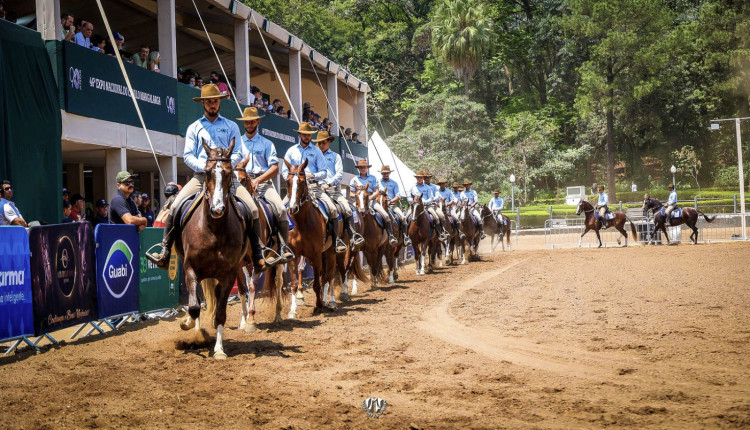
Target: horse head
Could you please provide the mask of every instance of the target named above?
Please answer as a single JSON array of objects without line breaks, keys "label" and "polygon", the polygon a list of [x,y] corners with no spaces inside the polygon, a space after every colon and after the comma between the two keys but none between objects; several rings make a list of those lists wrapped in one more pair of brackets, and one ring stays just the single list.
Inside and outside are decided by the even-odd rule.
[{"label": "horse head", "polygon": [[424,204],[422,200],[422,195],[418,195],[413,197],[411,204],[410,202],[410,207],[409,211],[413,220],[417,220],[421,214],[425,213],[425,209]]},{"label": "horse head", "polygon": [[355,189],[356,190],[354,196],[355,202],[355,206],[357,210],[360,214],[364,214],[368,211],[369,193],[366,186],[356,186]]},{"label": "horse head", "polygon": [[289,171],[286,178],[287,184],[287,189],[290,190],[289,195],[289,208],[292,214],[296,214],[299,210],[301,205],[308,196],[308,190],[305,169],[308,163],[307,159],[300,165],[292,165],[285,159],[283,160]]},{"label": "horse head", "polygon": [[387,194],[388,186],[385,186],[381,192],[377,195],[376,200],[383,208],[387,208],[389,204],[389,200]]},{"label": "horse head", "polygon": [[583,212],[587,212],[592,209],[593,209],[593,207],[588,201],[581,199],[579,202],[578,207],[575,215],[579,215]]},{"label": "horse head", "polygon": [[202,139],[202,145],[207,154],[207,158],[205,170],[206,178],[204,186],[206,193],[206,197],[210,197],[210,213],[213,218],[220,218],[225,212],[226,207],[225,202],[229,195],[232,182],[232,172],[231,157],[235,144],[234,138],[232,138],[229,148],[210,148],[204,139]]}]

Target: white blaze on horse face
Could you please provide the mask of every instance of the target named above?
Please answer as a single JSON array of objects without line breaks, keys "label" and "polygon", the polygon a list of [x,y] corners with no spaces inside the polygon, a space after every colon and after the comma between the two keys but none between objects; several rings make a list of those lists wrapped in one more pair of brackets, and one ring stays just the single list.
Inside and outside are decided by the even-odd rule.
[{"label": "white blaze on horse face", "polygon": [[297,195],[298,183],[299,179],[298,175],[294,174],[293,176],[292,185],[291,195],[292,201],[291,208],[296,209],[298,205],[298,199]]},{"label": "white blaze on horse face", "polygon": [[218,164],[214,170],[215,183],[214,190],[211,200],[212,202],[212,210],[218,214],[222,214],[224,210],[223,191],[223,182],[222,178],[223,172],[222,168]]},{"label": "white blaze on horse face", "polygon": [[358,194],[358,204],[360,211],[364,211],[366,207],[364,201],[364,191],[362,190],[360,190]]}]

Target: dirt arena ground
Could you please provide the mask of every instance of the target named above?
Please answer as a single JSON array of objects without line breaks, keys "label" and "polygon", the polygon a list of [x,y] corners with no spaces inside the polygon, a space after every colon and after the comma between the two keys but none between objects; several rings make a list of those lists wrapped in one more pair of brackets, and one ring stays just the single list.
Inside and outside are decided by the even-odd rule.
[{"label": "dirt arena ground", "polygon": [[[304,307],[298,320],[274,324],[267,303],[260,315],[260,330],[253,334],[228,329],[224,346],[230,359],[216,362],[205,350],[177,351],[174,341],[187,338],[175,320],[129,324],[122,332],[94,336],[35,354],[27,351],[0,360],[0,428],[279,428],[290,429],[335,428],[727,428],[750,427],[750,243],[594,249],[520,250],[496,254],[465,266],[438,269],[435,274],[417,278],[412,270],[403,270],[400,283],[375,290],[360,285],[360,294],[331,314],[311,315],[312,307]],[[380,418],[369,418],[360,405],[369,396],[387,400],[387,408]],[[239,305],[230,306],[230,328],[239,324]]]}]

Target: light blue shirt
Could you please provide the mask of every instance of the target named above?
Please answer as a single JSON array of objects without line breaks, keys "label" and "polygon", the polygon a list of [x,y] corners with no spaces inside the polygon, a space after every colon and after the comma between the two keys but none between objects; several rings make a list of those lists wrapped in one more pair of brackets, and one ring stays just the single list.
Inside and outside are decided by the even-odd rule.
[{"label": "light blue shirt", "polygon": [[353,178],[350,183],[350,190],[352,193],[356,192],[356,186],[366,186],[368,193],[372,194],[378,187],[377,179],[372,175],[368,173],[366,177],[363,177],[359,175]]},{"label": "light blue shirt", "polygon": [[608,205],[608,196],[606,193],[602,192],[599,195],[597,205],[602,206]]},{"label": "light blue shirt", "polygon": [[194,171],[201,173],[205,171],[206,161],[208,157],[202,145],[204,139],[210,148],[229,148],[232,138],[235,138],[235,145],[232,152],[231,161],[233,167],[242,159],[241,151],[243,144],[239,129],[236,123],[225,118],[219,115],[216,120],[212,123],[204,116],[197,120],[188,127],[185,138],[185,146],[183,155],[185,164]]},{"label": "light blue shirt", "polygon": [[430,185],[424,183],[421,185],[415,184],[410,193],[412,197],[422,196],[422,202],[426,204],[431,203],[432,195],[432,189]]},{"label": "light blue shirt", "polygon": [[[309,161],[305,169],[305,173],[313,175],[313,178],[319,182],[324,180],[327,176],[325,159],[319,148],[311,142],[306,148],[299,143],[289,148],[284,157],[291,165],[301,165],[305,159]],[[289,170],[285,163],[282,166],[282,175],[287,177]]]},{"label": "light blue shirt", "polygon": [[331,186],[339,185],[343,177],[343,164],[340,155],[329,148],[323,155],[324,156],[327,176],[326,175],[325,183]]},{"label": "light blue shirt", "polygon": [[502,209],[504,205],[504,201],[502,197],[499,196],[494,198],[490,200],[489,206],[490,210],[502,210]]},{"label": "light blue shirt", "polygon": [[450,190],[446,189],[445,190],[441,190],[438,188],[435,192],[436,202],[440,197],[444,200],[446,204],[451,202],[454,198],[453,194]]},{"label": "light blue shirt", "polygon": [[272,165],[278,165],[279,162],[275,146],[272,142],[256,132],[256,133],[251,139],[244,135],[242,136],[241,159],[243,160],[249,156],[250,160],[245,168],[248,173],[258,175],[265,173]]},{"label": "light blue shirt", "polygon": [[477,194],[475,190],[465,190],[461,192],[460,196],[460,200],[468,202],[469,205],[473,204],[477,202],[478,198]]},{"label": "light blue shirt", "polygon": [[671,191],[668,198],[667,205],[673,205],[677,203],[678,199],[676,191]]},{"label": "light blue shirt", "polygon": [[87,48],[91,48],[90,38],[85,38],[82,33],[83,32],[79,32],[75,34],[74,39],[75,43],[80,46]]},{"label": "light blue shirt", "polygon": [[388,199],[391,200],[395,198],[399,191],[399,187],[396,181],[390,179],[387,181],[379,180],[379,188],[381,191],[385,190]]},{"label": "light blue shirt", "polygon": [[461,192],[457,191],[456,192],[452,192],[453,198],[456,202],[459,202],[460,200],[460,196]]}]

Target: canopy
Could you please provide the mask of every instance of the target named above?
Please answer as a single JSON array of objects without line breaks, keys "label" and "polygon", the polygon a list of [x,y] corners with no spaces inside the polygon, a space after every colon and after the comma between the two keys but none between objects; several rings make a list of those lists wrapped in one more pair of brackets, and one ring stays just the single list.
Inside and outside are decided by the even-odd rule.
[{"label": "canopy", "polygon": [[379,134],[375,130],[368,143],[368,160],[372,166],[370,172],[379,177],[380,168],[384,165],[388,165],[392,171],[390,178],[397,182],[399,189],[399,195],[403,197],[407,197],[410,191],[416,183],[416,179],[414,176],[414,171],[407,166],[393,153]]}]

